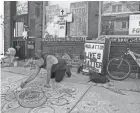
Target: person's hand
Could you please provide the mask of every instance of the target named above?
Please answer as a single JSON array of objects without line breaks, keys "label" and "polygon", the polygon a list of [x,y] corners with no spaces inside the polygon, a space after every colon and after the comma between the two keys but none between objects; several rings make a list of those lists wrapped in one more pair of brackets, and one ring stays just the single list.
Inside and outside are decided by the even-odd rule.
[{"label": "person's hand", "polygon": [[23,90],[24,86],[25,88],[26,82],[22,82],[20,86]]},{"label": "person's hand", "polygon": [[49,88],[51,88],[51,85],[50,84],[46,84],[45,86],[44,84],[44,87]]}]

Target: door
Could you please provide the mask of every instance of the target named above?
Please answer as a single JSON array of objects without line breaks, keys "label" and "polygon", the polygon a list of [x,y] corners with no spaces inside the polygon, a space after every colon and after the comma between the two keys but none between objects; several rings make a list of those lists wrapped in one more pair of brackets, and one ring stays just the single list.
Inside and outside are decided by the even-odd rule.
[{"label": "door", "polygon": [[14,36],[12,40],[13,46],[16,50],[17,54],[16,52],[16,57],[17,55],[20,59],[24,59],[27,58],[27,40],[25,39],[23,39],[23,35],[22,34],[24,30],[25,27],[23,26],[27,26],[27,14],[22,14],[24,15],[19,15],[14,17],[14,25],[13,30],[14,28],[13,33],[14,31]]}]

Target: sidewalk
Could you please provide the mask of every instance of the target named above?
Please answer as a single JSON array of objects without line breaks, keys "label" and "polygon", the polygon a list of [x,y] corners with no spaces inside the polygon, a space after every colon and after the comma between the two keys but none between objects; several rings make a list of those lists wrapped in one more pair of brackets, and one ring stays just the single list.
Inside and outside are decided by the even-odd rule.
[{"label": "sidewalk", "polygon": [[[140,79],[136,79],[128,78],[127,79],[123,81],[119,81],[111,80],[111,85],[114,85],[112,86],[118,89],[121,89],[133,91],[140,92]],[[68,82],[74,83],[89,84],[93,84],[92,82],[88,83],[89,79],[89,77],[81,74],[77,74],[75,69],[72,69],[72,77],[70,78],[65,78],[65,81]],[[34,71],[35,70],[30,70],[29,68],[17,67],[4,67],[6,68],[2,68],[1,70],[7,72],[18,74],[27,76],[31,75]],[[38,77],[45,78],[47,73],[45,69],[41,69],[41,72],[40,72]]]},{"label": "sidewalk", "polygon": [[[94,83],[91,82],[87,83],[89,80],[88,76],[87,76],[73,72],[73,74],[71,78],[64,78],[64,80],[60,83],[56,84],[56,89],[52,90],[48,90],[44,89],[46,95],[48,99],[46,103],[41,107],[30,109],[32,108],[25,108],[19,105],[15,99],[11,94],[7,93],[8,94],[2,96],[2,111],[4,111],[7,113],[27,113],[42,112],[55,113],[67,113],[79,113],[77,112],[84,113],[115,113],[140,113],[140,108],[139,110],[140,102],[140,93],[128,91],[122,91],[127,95],[123,95],[100,86],[101,85],[94,86]],[[13,90],[19,86],[21,82],[25,81],[27,78],[26,74],[18,74],[14,73],[17,70],[22,73],[26,70],[21,67],[17,67],[19,68],[10,68],[10,69],[13,73],[9,72],[7,71],[10,71],[6,68],[2,70],[2,82],[3,80],[2,88],[2,92],[10,91]],[[116,90],[117,89],[126,89],[128,90],[137,88],[137,83],[139,87],[140,85],[140,80],[131,79],[127,79],[123,81],[112,81],[111,79],[111,84],[113,84]],[[37,86],[42,87],[45,83],[46,79],[45,81],[46,74],[41,74],[41,77],[40,75],[34,80],[25,87],[32,86]],[[55,91],[60,90],[58,89],[65,91],[63,95]],[[13,106],[11,108],[7,107],[9,106]],[[6,88],[10,88],[10,90],[8,89]],[[65,93],[68,92],[70,93]],[[51,97],[52,99],[49,98]],[[58,98],[61,97],[60,99]]]}]

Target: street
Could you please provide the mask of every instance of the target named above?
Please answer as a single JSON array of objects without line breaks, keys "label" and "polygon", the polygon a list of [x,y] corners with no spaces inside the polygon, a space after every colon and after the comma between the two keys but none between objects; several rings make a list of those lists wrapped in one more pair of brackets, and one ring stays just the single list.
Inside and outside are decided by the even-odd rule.
[{"label": "street", "polygon": [[[21,106],[18,102],[16,98],[13,98],[13,94],[11,92],[17,88],[20,84],[22,82],[32,73],[33,73],[33,70],[26,69],[21,67],[11,67],[5,68],[7,67],[3,68],[2,69],[1,77],[2,85],[1,87],[2,91],[1,97],[2,103],[1,102],[2,108],[2,113],[42,113],[40,112],[49,113],[102,113],[139,113],[140,111],[140,80],[137,79],[137,80],[129,78],[127,80],[121,81],[110,81],[113,86],[103,85],[99,85],[101,84],[96,85],[93,83],[86,83],[89,81],[88,76],[83,75],[81,74],[76,74],[74,71],[71,78],[66,78],[66,76],[62,82],[57,84],[57,88],[53,90],[54,89],[48,90],[44,89],[47,100],[45,104],[36,108],[26,108]],[[32,82],[27,85],[27,87],[32,86],[38,86],[43,88],[43,86],[45,83],[45,79],[44,79],[46,72],[45,70],[41,70],[41,72],[37,78]],[[66,90],[62,93],[65,95],[60,95],[60,93],[57,93],[58,88],[60,90],[64,89]],[[69,89],[69,93],[65,91],[67,90]],[[134,90],[133,92],[128,90]]]}]

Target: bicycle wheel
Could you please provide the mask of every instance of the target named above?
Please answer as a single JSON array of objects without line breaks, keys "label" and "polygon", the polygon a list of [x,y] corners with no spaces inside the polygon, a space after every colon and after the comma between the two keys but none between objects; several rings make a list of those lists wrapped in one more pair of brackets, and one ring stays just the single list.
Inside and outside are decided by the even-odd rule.
[{"label": "bicycle wheel", "polygon": [[125,79],[129,77],[131,70],[131,69],[130,65],[128,61],[120,57],[116,58],[114,58],[110,60],[107,66],[107,72],[110,78],[114,79],[115,80],[119,80],[120,81]]}]

